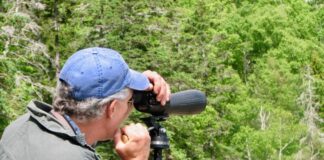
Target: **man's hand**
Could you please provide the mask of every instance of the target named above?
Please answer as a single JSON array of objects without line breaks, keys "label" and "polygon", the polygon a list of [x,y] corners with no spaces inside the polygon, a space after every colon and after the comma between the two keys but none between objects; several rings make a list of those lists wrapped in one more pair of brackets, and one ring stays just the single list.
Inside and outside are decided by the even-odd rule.
[{"label": "man's hand", "polygon": [[[121,129],[116,132],[114,138],[115,148],[118,154],[121,158],[123,160],[146,160],[149,158],[150,148],[150,136],[148,130],[142,125],[138,123],[139,124],[132,124]],[[123,140],[122,136],[126,137],[128,137]]]},{"label": "man's hand", "polygon": [[166,82],[162,77],[162,76],[158,74],[159,73],[152,71],[148,70],[142,73],[145,75],[146,75],[151,83],[151,84],[148,90],[153,90],[154,93],[157,94],[157,100],[163,105],[165,105],[168,100],[169,102],[171,93],[169,85]]}]

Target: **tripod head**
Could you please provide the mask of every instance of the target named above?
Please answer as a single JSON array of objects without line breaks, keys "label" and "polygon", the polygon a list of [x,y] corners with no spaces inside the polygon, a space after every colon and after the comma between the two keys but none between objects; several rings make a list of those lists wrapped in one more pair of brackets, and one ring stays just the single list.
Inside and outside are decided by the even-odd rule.
[{"label": "tripod head", "polygon": [[149,117],[143,118],[141,118],[143,121],[148,127],[149,132],[151,139],[151,148],[153,149],[154,153],[154,160],[162,160],[162,149],[169,149],[169,140],[166,133],[166,129],[159,124],[160,121],[165,121],[168,116],[167,115],[161,116],[154,116],[154,115]]}]

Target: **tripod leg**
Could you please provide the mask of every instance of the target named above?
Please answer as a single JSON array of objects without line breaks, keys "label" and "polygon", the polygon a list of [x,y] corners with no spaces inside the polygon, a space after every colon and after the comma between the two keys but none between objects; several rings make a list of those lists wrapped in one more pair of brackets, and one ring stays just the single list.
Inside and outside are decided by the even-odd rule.
[{"label": "tripod leg", "polygon": [[162,149],[154,149],[154,160],[162,160]]}]

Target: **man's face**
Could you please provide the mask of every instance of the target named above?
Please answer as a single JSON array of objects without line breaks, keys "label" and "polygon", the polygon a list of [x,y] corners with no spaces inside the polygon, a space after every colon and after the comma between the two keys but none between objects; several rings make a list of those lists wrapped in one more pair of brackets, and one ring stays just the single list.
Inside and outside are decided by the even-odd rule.
[{"label": "man's face", "polygon": [[122,121],[126,120],[134,107],[133,108],[133,104],[132,93],[133,95],[132,91],[130,95],[129,93],[129,96],[124,100],[117,100],[117,104],[119,105],[120,117],[124,117],[123,118],[119,124],[119,126],[124,122]]},{"label": "man's face", "polygon": [[133,108],[132,91],[125,100],[115,100],[116,102],[114,108],[115,106],[115,110],[111,118],[107,124],[107,131],[111,133],[110,135],[109,137],[114,136],[112,135],[111,134],[113,134],[119,129],[121,125],[128,117],[134,107]]}]

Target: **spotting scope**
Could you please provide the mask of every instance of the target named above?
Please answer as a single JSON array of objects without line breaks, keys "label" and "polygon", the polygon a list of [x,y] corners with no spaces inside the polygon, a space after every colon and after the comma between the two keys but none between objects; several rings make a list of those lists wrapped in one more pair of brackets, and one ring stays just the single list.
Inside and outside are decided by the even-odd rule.
[{"label": "spotting scope", "polygon": [[156,95],[151,91],[134,91],[133,98],[135,107],[138,111],[148,113],[157,116],[167,115],[174,114],[178,115],[197,114],[201,112],[205,109],[207,101],[204,93],[198,90],[190,89],[192,90],[187,90],[178,92],[171,94],[170,99],[165,105],[166,106],[161,106],[160,101],[159,103],[156,99]]}]

